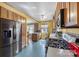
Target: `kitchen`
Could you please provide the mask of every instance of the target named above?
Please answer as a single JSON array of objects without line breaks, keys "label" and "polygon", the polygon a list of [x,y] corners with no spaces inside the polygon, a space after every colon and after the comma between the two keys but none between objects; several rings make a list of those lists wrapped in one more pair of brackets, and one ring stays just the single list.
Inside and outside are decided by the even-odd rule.
[{"label": "kitchen", "polygon": [[[18,3],[20,2],[15,3],[14,1],[14,3],[10,2],[0,2],[0,56],[3,57],[12,57],[17,55],[23,51],[23,49],[25,49],[31,44],[29,43],[33,44],[38,45],[41,40],[43,41],[44,39],[46,42],[46,44],[44,50],[45,48],[45,54],[44,58],[45,56],[48,57],[72,57],[74,56],[79,57],[79,45],[78,47],[79,43],[79,15],[78,17],[79,11],[78,12],[79,8],[79,2],[49,2],[50,3],[46,2],[48,3],[42,2],[38,3],[30,2],[29,3],[27,2],[23,3],[23,2]],[[62,53],[61,54],[55,55],[54,54],[60,53],[61,50]],[[33,11],[28,9],[30,8],[31,6],[33,10]],[[28,23],[29,20],[31,20],[31,23]],[[29,13],[30,11],[30,13],[27,14],[27,10],[26,12],[27,9]],[[63,55],[62,52],[67,53]],[[42,50],[42,48],[39,48],[39,50]],[[52,51],[56,51],[53,53],[52,55]],[[44,12],[45,10],[47,13],[47,14]],[[70,52],[70,54],[66,54],[69,52]],[[36,7],[32,7],[33,6],[37,6]],[[39,5],[40,7],[39,9],[38,7]],[[23,12],[24,10],[25,12],[25,13]],[[41,41],[40,44],[42,44]],[[40,13],[45,13],[43,14]],[[50,17],[47,16],[49,15]],[[28,42],[31,41],[30,43]],[[49,7],[48,5],[49,3]],[[24,6],[25,4],[25,8]],[[52,14],[53,12],[53,16]],[[34,24],[33,22],[34,20]],[[27,6],[29,7],[26,7]],[[51,8],[52,7],[54,8]],[[25,9],[22,9],[23,8]],[[54,9],[56,10],[53,10]],[[50,20],[47,20],[48,19]]]}]

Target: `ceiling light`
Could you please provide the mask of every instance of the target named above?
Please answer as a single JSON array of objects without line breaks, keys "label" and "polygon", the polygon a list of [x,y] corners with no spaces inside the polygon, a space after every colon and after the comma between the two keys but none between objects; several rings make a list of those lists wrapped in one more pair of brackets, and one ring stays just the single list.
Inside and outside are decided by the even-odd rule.
[{"label": "ceiling light", "polygon": [[41,20],[43,20],[47,18],[45,15],[41,15]]}]

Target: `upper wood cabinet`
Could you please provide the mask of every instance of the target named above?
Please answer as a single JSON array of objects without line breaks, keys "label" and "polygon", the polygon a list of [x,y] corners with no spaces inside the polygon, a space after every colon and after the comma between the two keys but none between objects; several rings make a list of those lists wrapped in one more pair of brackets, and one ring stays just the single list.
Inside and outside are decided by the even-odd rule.
[{"label": "upper wood cabinet", "polygon": [[0,7],[0,18],[4,18],[8,19],[8,10],[2,7]]},{"label": "upper wood cabinet", "polygon": [[66,2],[61,2],[61,7],[62,9],[66,8]]},{"label": "upper wood cabinet", "polygon": [[70,26],[74,25],[73,26],[76,25],[77,25],[77,15],[78,17],[77,13],[77,9],[78,7],[76,2],[71,2],[70,5],[70,13],[69,17],[70,17],[69,21],[69,25],[72,25]]},{"label": "upper wood cabinet", "polygon": [[62,4],[66,6],[64,6],[65,10],[64,17],[65,15],[64,19],[64,23],[66,27],[67,26],[69,22],[69,16],[70,18],[69,14],[70,16],[70,10],[69,12],[70,8],[69,10],[70,6],[69,7],[70,3],[68,2],[67,2],[64,4]]},{"label": "upper wood cabinet", "polygon": [[71,3],[66,3],[67,13],[66,13],[65,26],[68,27],[79,27],[79,19],[78,21],[79,17],[79,3],[75,2],[69,2]]},{"label": "upper wood cabinet", "polygon": [[54,19],[56,19],[56,21],[61,12],[59,11],[62,9],[64,9],[64,20],[63,18],[65,27],[69,27],[67,28],[71,27],[75,28],[73,27],[79,27],[79,2],[58,2],[57,5],[56,10],[54,15]]},{"label": "upper wood cabinet", "polygon": [[17,13],[13,13],[13,19],[16,21],[20,20],[20,15],[16,14]]},{"label": "upper wood cabinet", "polygon": [[56,8],[55,15],[54,14],[55,18],[56,19],[59,13],[59,10],[60,6],[58,1]]},{"label": "upper wood cabinet", "polygon": [[38,28],[39,24],[38,23],[34,23],[34,32],[38,32]]},{"label": "upper wood cabinet", "polygon": [[8,19],[13,20],[14,20],[14,13],[13,12],[8,10]]},{"label": "upper wood cabinet", "polygon": [[61,2],[58,2],[57,5],[54,17],[56,20],[60,12],[60,9],[64,8],[63,5],[65,5]]},{"label": "upper wood cabinet", "polygon": [[15,21],[24,22],[24,19],[26,19],[22,16],[21,16],[18,14],[9,10],[5,8],[0,6],[0,18],[2,18]]}]

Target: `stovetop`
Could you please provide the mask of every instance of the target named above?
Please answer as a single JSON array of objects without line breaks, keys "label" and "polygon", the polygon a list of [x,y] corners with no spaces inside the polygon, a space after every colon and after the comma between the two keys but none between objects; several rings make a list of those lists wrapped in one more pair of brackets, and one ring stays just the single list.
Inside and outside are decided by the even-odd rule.
[{"label": "stovetop", "polygon": [[58,39],[49,39],[48,43],[48,47],[58,48],[61,49],[65,49],[69,50],[68,44],[65,40],[61,39],[60,40]]}]

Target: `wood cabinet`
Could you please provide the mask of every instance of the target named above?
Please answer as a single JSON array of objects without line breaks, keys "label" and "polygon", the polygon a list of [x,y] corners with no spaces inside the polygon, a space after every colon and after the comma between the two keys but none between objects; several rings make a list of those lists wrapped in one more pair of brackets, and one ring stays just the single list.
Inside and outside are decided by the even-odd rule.
[{"label": "wood cabinet", "polygon": [[62,10],[65,6],[63,2],[58,2],[56,7],[55,16],[54,14],[54,19],[57,19],[59,15],[60,11],[61,8]]},{"label": "wood cabinet", "polygon": [[65,26],[68,27],[79,27],[79,19],[78,21],[79,17],[78,14],[79,16],[79,3],[75,2],[72,2],[68,3],[67,1],[66,6],[67,10],[65,22]]},{"label": "wood cabinet", "polygon": [[0,7],[0,18],[6,18],[7,20],[8,16],[8,10],[2,7]]},{"label": "wood cabinet", "polygon": [[34,23],[34,32],[38,32],[38,25],[39,27],[38,23]]},{"label": "wood cabinet", "polygon": [[70,26],[73,26],[77,24],[77,3],[75,2],[71,2],[70,5],[70,12],[69,17],[70,17],[68,21]]},{"label": "wood cabinet", "polygon": [[[26,36],[27,38],[26,33],[27,33],[26,30],[26,23],[22,23],[22,47],[23,49],[26,45]],[[24,18],[23,20],[25,20]]]},{"label": "wood cabinet", "polygon": [[14,13],[13,12],[8,10],[8,19],[10,20],[14,20]]},{"label": "wood cabinet", "polygon": [[32,41],[37,41],[38,39],[38,34],[33,33],[32,36]]},{"label": "wood cabinet", "polygon": [[0,18],[9,19],[10,20],[17,21],[21,21],[25,18],[21,16],[16,13],[9,10],[5,8],[0,6]]},{"label": "wood cabinet", "polygon": [[65,5],[64,8],[65,9],[64,14],[65,18],[64,16],[64,25],[67,26],[68,25],[69,15],[70,14],[69,10],[70,6],[69,8],[70,3],[68,2],[64,3],[66,4],[62,4]]},{"label": "wood cabinet", "polygon": [[66,8],[66,2],[61,2],[62,5],[61,6],[62,9]]},{"label": "wood cabinet", "polygon": [[20,15],[19,15],[15,13],[13,13],[13,20],[17,21],[20,20]]},{"label": "wood cabinet", "polygon": [[68,27],[69,28],[74,27],[72,28],[79,27],[79,19],[78,21],[79,17],[79,2],[58,2],[57,5],[54,17],[54,19],[58,20],[57,19],[60,13],[61,8],[62,9],[64,9],[64,17],[63,21],[64,19],[64,25],[66,26],[63,26],[67,28]]}]

